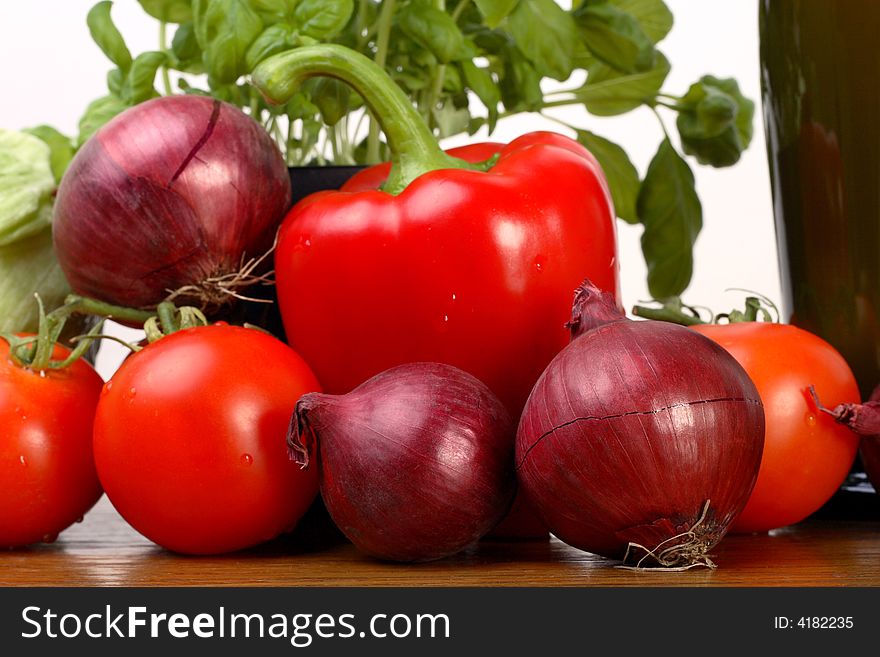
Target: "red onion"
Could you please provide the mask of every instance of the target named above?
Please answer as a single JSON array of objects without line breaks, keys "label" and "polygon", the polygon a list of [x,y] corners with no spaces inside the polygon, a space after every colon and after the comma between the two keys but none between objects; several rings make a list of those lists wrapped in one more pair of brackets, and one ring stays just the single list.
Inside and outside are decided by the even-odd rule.
[{"label": "red onion", "polygon": [[862,437],[859,450],[860,459],[866,474],[876,491],[880,494],[880,384],[873,391],[868,401],[863,404],[844,403],[837,406],[833,409],[823,407],[812,387],[811,392],[819,409],[831,415],[838,422],[847,426],[854,432]]},{"label": "red onion", "polygon": [[400,561],[427,561],[457,553],[489,532],[509,510],[515,492],[513,423],[503,405],[480,380],[454,367],[435,363],[405,364],[380,373],[345,395],[307,394],[297,404],[288,439],[292,456],[309,468],[316,445],[320,463],[320,484],[323,501],[336,525],[361,550],[378,558]]},{"label": "red onion", "polygon": [[259,124],[231,105],[205,97],[180,95],[157,98],[128,109],[99,130],[76,155],[62,181],[57,195],[53,231],[60,265],[75,292],[123,306],[144,307],[156,305],[174,291],[181,291],[175,301],[208,309],[231,304],[235,290],[249,278],[243,264],[267,252],[291,199],[289,176],[281,152]]},{"label": "red onion", "polygon": [[611,296],[587,282],[576,293],[571,324],[573,341],[556,356],[536,384],[526,404],[517,435],[516,456],[520,484],[558,538],[580,549],[641,566],[687,568],[696,565],[713,566],[707,552],[720,540],[747,501],[756,480],[763,447],[764,422],[763,407],[752,381],[734,358],[714,342],[683,327],[663,322],[626,320]]}]

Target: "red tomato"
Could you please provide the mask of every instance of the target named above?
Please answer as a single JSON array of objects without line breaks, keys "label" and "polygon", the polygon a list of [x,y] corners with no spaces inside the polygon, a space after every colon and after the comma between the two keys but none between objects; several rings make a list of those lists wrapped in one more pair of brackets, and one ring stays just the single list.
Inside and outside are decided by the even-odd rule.
[{"label": "red tomato", "polygon": [[135,529],[164,548],[183,553],[208,554],[244,549],[273,538],[293,528],[315,498],[318,489],[317,468],[302,469],[287,456],[286,433],[296,401],[306,392],[319,390],[318,382],[305,362],[285,344],[259,330],[223,325],[216,325],[179,331],[155,342],[128,359],[105,386],[97,410],[94,440],[95,458],[99,477],[112,504]]},{"label": "red tomato", "polygon": [[[102,495],[92,456],[92,429],[95,411],[103,381],[89,364],[80,359],[63,370],[34,371],[17,366],[10,360],[8,343],[0,338],[0,547],[22,546],[41,541],[52,542],[58,534],[83,516]],[[52,359],[64,359],[70,352],[63,347],[56,346]]]},{"label": "red tomato", "polygon": [[817,410],[808,389],[813,384],[823,405],[833,409],[838,403],[859,401],[859,390],[851,370],[841,355],[829,344],[813,334],[793,326],[773,323],[744,322],[725,325],[706,325],[693,328],[727,349],[741,364],[755,383],[764,405],[766,428],[763,456],[756,484],[748,503],[732,526],[734,532],[761,532],[799,522],[820,508],[836,491],[845,479],[855,459],[859,438],[848,429]]}]

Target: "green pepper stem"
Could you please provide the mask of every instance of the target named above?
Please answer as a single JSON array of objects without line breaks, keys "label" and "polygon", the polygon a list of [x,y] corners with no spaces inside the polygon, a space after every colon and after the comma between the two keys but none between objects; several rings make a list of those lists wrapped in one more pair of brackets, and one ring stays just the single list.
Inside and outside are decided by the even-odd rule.
[{"label": "green pepper stem", "polygon": [[469,163],[444,153],[426,124],[405,94],[381,68],[365,56],[348,48],[333,44],[323,44],[297,48],[274,56],[259,64],[252,74],[252,82],[271,103],[282,104],[289,101],[304,82],[312,77],[325,76],[337,79],[351,87],[362,97],[382,127],[390,148],[392,167],[383,189],[390,194],[399,194],[416,178],[432,170],[445,169],[474,169]]}]

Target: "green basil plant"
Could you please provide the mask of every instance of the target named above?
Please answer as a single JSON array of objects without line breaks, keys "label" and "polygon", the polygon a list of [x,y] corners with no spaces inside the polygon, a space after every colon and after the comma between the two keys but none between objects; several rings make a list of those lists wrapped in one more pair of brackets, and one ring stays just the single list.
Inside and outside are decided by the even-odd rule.
[{"label": "green basil plant", "polygon": [[[141,7],[159,23],[157,49],[133,56],[111,18],[111,2],[105,0],[93,6],[86,20],[93,39],[113,64],[107,76],[107,94],[88,105],[75,137],[67,138],[44,126],[34,132],[50,146],[52,173],[59,176],[73,152],[104,123],[128,107],[164,93],[206,94],[239,106],[261,122],[278,143],[289,164],[367,164],[383,160],[386,150],[377,126],[350,88],[328,79],[311,80],[286,106],[270,107],[249,83],[249,73],[263,60],[284,50],[321,42],[343,44],[379,62],[407,94],[439,139],[486,128],[491,135],[498,121],[510,115],[564,106],[581,106],[594,116],[615,116],[646,105],[657,114],[659,148],[642,179],[622,147],[579,126],[565,124],[598,159],[607,176],[617,214],[625,222],[643,225],[642,246],[648,268],[648,286],[655,299],[678,295],[689,285],[693,269],[692,248],[702,224],[702,212],[687,154],[706,166],[732,166],[751,141],[754,103],[742,95],[735,80],[704,76],[678,97],[662,89],[671,65],[658,47],[673,25],[673,16],[662,0],[574,0],[568,9],[551,0],[141,0]],[[678,145],[674,144],[656,108],[661,106],[677,112]],[[584,81],[546,93],[541,82],[546,79]]]}]

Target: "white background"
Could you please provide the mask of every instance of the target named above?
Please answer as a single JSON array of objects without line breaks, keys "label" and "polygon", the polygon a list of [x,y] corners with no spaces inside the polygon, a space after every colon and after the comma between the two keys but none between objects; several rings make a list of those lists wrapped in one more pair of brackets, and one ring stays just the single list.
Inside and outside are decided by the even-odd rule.
[{"label": "white background", "polygon": [[[666,0],[676,20],[673,30],[660,46],[673,66],[663,90],[679,96],[703,74],[737,78],[745,95],[757,103],[753,143],[735,167],[717,170],[691,162],[703,207],[704,227],[696,245],[694,279],[684,298],[689,304],[710,306],[718,313],[742,302],[743,294],[724,291],[732,286],[758,291],[779,302],[780,289],[760,98],[757,4],[755,0]],[[55,0],[51,2],[4,2],[0,2],[0,54],[4,83],[0,105],[0,127],[16,129],[47,123],[69,134],[75,134],[78,120],[89,101],[106,94],[105,77],[111,65],[90,38],[84,18],[95,0]],[[614,118],[593,117],[576,108],[555,109],[556,116],[620,143],[643,175],[662,135],[654,115],[645,108]],[[619,223],[622,298],[626,307],[649,297],[645,281],[646,272],[639,244],[641,228]],[[134,54],[158,48],[157,21],[145,15],[136,0],[116,0],[112,16]],[[522,115],[502,120],[492,139],[507,141],[518,135],[536,129],[562,130],[559,126],[537,115]],[[674,116],[666,115],[667,124],[674,135]]]}]

